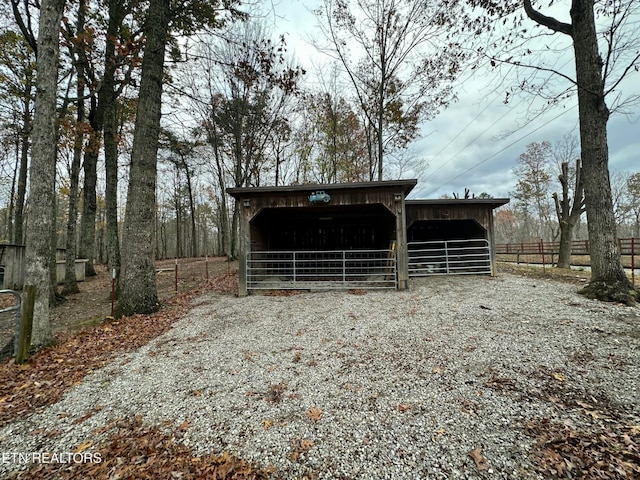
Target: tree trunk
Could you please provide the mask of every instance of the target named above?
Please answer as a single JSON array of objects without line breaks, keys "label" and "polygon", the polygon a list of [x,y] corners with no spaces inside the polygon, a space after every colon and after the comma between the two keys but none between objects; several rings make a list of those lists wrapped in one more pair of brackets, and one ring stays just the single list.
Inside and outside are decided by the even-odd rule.
[{"label": "tree trunk", "polygon": [[560,240],[559,253],[557,265],[558,268],[570,268],[571,260],[571,243],[573,236],[573,230],[575,226],[584,212],[584,192],[581,161],[579,158],[575,165],[575,173],[573,189],[573,204],[571,201],[569,183],[570,178],[568,162],[562,162],[561,167],[561,173],[558,178],[561,184],[562,190],[562,197],[559,201],[557,194],[555,192],[553,195],[560,232]]},{"label": "tree trunk", "polygon": [[21,156],[18,180],[18,185],[14,221],[14,230],[13,243],[18,244],[23,244],[24,240],[23,233],[23,217],[26,193],[29,158],[29,140],[31,133],[30,103],[26,95],[23,116],[23,127],[21,137]]},{"label": "tree trunk", "polygon": [[239,247],[239,241],[240,243],[239,234],[240,208],[240,204],[238,201],[234,201],[233,204],[232,222],[231,229],[231,235],[230,246],[229,246],[231,254],[229,258],[233,260],[238,259]]},{"label": "tree trunk", "polygon": [[[218,245],[218,251],[228,257],[226,258],[231,258],[232,255],[230,243],[231,245],[229,218],[229,213],[226,192],[226,183],[224,177],[224,170],[220,153],[218,147],[218,140],[214,133],[213,148],[219,187],[221,193],[220,198],[219,211],[217,216],[218,220]],[[216,128],[214,125],[212,128]]]},{"label": "tree trunk", "polygon": [[188,165],[184,161],[188,193],[191,224],[191,257],[198,257],[197,246],[197,233],[196,226],[195,207],[191,175]]},{"label": "tree trunk", "polygon": [[578,94],[580,139],[581,143],[585,199],[590,246],[591,268],[591,283],[580,292],[589,297],[607,301],[619,301],[627,303],[633,301],[631,285],[624,272],[617,242],[616,227],[608,167],[607,122],[610,114],[605,102],[602,74],[603,65],[598,50],[594,16],[594,0],[574,0],[571,9]]},{"label": "tree trunk", "polygon": [[[77,79],[77,119],[72,162],[70,174],[70,181],[67,228],[65,259],[65,276],[62,294],[67,295],[79,292],[75,271],[76,251],[77,244],[76,237],[77,210],[79,182],[79,173],[84,141],[84,132],[85,110],[84,106],[85,86],[85,72],[86,66],[82,55],[78,52],[76,65]],[[79,38],[83,35],[85,20],[86,0],[79,0],[76,33]],[[76,49],[84,48],[84,41],[72,42]]]},{"label": "tree trunk", "polygon": [[89,119],[92,129],[84,156],[84,177],[83,200],[83,208],[80,226],[79,257],[89,260],[85,263],[85,276],[96,276],[94,265],[95,255],[95,222],[97,205],[96,200],[97,168],[98,155],[100,146],[100,138],[102,127],[102,119],[97,118],[101,113],[95,109],[100,108],[100,105],[92,106],[92,110],[89,115]]},{"label": "tree trunk", "polygon": [[7,228],[7,238],[9,242],[13,242],[13,230],[14,222],[15,202],[17,178],[20,164],[20,157],[19,153],[20,147],[20,141],[19,136],[17,136],[15,148],[15,162],[12,174],[12,178],[8,209],[9,211],[5,210],[5,221]]},{"label": "tree trunk", "polygon": [[39,23],[37,66],[37,90],[33,129],[33,143],[30,182],[30,208],[27,224],[28,238],[26,243],[25,262],[25,285],[35,285],[36,293],[31,344],[35,346],[42,346],[51,342],[52,335],[49,317],[50,264],[52,253],[51,235],[54,220],[51,216],[51,210],[54,199],[55,187],[57,131],[56,103],[59,49],[59,32],[64,4],[64,0],[42,0]]},{"label": "tree trunk", "polygon": [[153,312],[159,308],[157,293],[154,251],[155,239],[155,205],[157,166],[157,152],[160,127],[163,72],[165,48],[168,34],[169,10],[169,0],[158,0],[150,3],[145,31],[146,41],[142,65],[142,73],[133,144],[122,248],[121,292],[116,312],[117,316]]},{"label": "tree trunk", "polygon": [[[176,244],[175,257],[183,257],[182,232],[182,224],[181,205],[180,190],[179,175],[176,182],[174,201],[175,216],[176,222],[175,228]],[[179,174],[177,171],[177,176]]]},{"label": "tree trunk", "polygon": [[121,27],[126,12],[119,0],[108,0],[109,16],[105,47],[105,68],[102,87],[99,93],[98,102],[104,105],[104,116],[103,135],[105,163],[105,197],[107,257],[110,276],[115,269],[116,277],[116,296],[119,296],[120,260],[120,253],[117,204],[117,197],[118,179],[117,175],[118,165],[117,123],[117,110],[116,106],[117,96],[115,90],[115,74],[117,62],[115,52],[115,40]]},{"label": "tree trunk", "polygon": [[63,291],[63,295],[73,294],[79,292],[75,271],[76,249],[76,234],[78,191],[79,185],[79,174],[84,136],[82,132],[82,124],[84,121],[84,109],[81,103],[84,95],[84,83],[79,77],[78,84],[78,96],[77,127],[70,177],[69,203],[68,208],[66,248],[65,257],[65,275]]}]

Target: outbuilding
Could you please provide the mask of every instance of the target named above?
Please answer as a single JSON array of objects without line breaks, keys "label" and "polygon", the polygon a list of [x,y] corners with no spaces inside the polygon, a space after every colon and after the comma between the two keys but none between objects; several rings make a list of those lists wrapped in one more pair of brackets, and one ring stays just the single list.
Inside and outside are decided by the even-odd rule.
[{"label": "outbuilding", "polygon": [[240,295],[246,295],[247,291],[264,289],[363,288],[407,288],[408,274],[405,210],[405,197],[415,187],[417,179],[406,180],[295,186],[231,188],[226,191],[240,203],[239,267]]},{"label": "outbuilding", "polygon": [[[490,202],[473,199],[455,201],[404,200],[418,182],[414,179],[389,181],[264,187],[228,188],[227,192],[240,204],[239,247],[239,292],[241,296],[255,290],[306,289],[396,288],[402,290],[408,287],[409,277],[429,274],[462,273],[459,262],[452,242],[466,238],[483,243],[481,248],[474,243],[467,245],[470,249],[464,253],[467,267],[479,263],[483,268],[468,268],[469,272],[493,274],[493,209],[509,200],[501,199]],[[433,244],[422,245],[423,242],[445,242],[445,251]],[[425,256],[421,250],[429,250]]]}]

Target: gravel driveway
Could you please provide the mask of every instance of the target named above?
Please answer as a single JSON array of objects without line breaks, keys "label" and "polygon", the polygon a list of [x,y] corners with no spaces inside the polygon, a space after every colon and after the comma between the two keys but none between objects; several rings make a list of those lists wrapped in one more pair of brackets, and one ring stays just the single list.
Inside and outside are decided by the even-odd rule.
[{"label": "gravel driveway", "polygon": [[[605,412],[633,425],[640,425],[640,309],[596,302],[578,296],[574,285],[504,274],[498,277],[432,277],[412,284],[410,291],[329,292],[238,298],[211,294],[197,299],[193,310],[170,331],[136,352],[119,357],[106,367],[89,375],[60,402],[0,430],[0,451],[67,451],[95,436],[92,431],[118,417],[141,414],[146,422],[158,424],[190,422],[182,440],[200,453],[227,451],[258,464],[275,467],[274,478],[370,479],[475,478],[543,478],[533,469],[531,450],[535,439],[526,428],[533,422],[559,423],[580,431],[594,422],[594,412]],[[104,407],[82,422],[72,421],[99,406]],[[0,476],[16,466],[2,463]],[[59,429],[55,437],[46,434]]]}]

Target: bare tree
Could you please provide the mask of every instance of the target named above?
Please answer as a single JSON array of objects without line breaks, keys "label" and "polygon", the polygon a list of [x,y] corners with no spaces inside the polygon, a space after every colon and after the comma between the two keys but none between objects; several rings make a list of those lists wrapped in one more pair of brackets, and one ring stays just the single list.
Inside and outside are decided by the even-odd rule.
[{"label": "bare tree", "polygon": [[640,237],[640,172],[633,173],[627,181],[627,190],[629,198],[629,209],[633,217],[633,231],[632,235],[635,237]]},{"label": "bare tree", "polygon": [[9,240],[17,244],[22,244],[24,240],[23,216],[26,196],[31,129],[32,129],[33,99],[35,84],[35,57],[30,45],[22,35],[12,31],[5,31],[0,34],[0,43],[2,47],[0,51],[0,96],[7,105],[7,123],[12,124],[16,130],[17,164],[17,170],[16,187],[13,214],[10,224],[12,231]]},{"label": "bare tree", "polygon": [[459,73],[464,56],[457,41],[449,41],[447,28],[456,20],[455,13],[445,6],[446,2],[432,1],[427,2],[394,0],[325,0],[315,14],[321,19],[321,29],[329,45],[320,48],[342,64],[351,82],[364,119],[364,127],[367,132],[370,179],[382,180],[384,175],[384,156],[391,154],[396,149],[402,150],[418,136],[418,125],[421,120],[431,118],[442,108],[447,106],[452,97],[452,82]]},{"label": "bare tree", "polygon": [[202,44],[201,60],[206,74],[200,76],[203,83],[193,82],[201,87],[192,95],[199,111],[201,124],[213,154],[216,166],[212,169],[217,179],[220,201],[219,220],[231,224],[219,226],[223,239],[230,238],[226,249],[233,258],[237,253],[237,230],[240,206],[234,203],[229,216],[224,190],[228,186],[258,186],[263,180],[263,174],[276,166],[270,154],[270,147],[277,143],[273,137],[277,135],[288,136],[287,115],[290,100],[298,93],[298,81],[305,71],[289,65],[286,58],[286,45],[283,38],[274,41],[269,38],[263,25],[248,23],[224,35],[228,38],[215,40]]},{"label": "bare tree", "polygon": [[551,155],[551,144],[545,141],[540,143],[534,142],[528,145],[525,152],[518,157],[518,165],[512,170],[517,179],[515,191],[511,195],[516,199],[516,204],[526,216],[534,213],[534,225],[530,225],[531,233],[535,233],[535,239],[547,237],[553,240],[558,236],[557,230],[551,221],[551,205],[549,193],[551,185],[550,161]]},{"label": "bare tree", "polygon": [[[565,139],[557,143],[554,150],[554,155],[558,163],[560,172],[558,178],[561,188],[561,197],[554,191],[553,196],[555,208],[560,230],[560,239],[559,254],[557,264],[557,268],[569,268],[571,263],[571,244],[574,228],[585,211],[584,202],[584,188],[582,180],[582,170],[580,158],[576,158],[577,152],[577,140],[573,137],[565,137]],[[570,167],[572,160],[574,165]]]}]

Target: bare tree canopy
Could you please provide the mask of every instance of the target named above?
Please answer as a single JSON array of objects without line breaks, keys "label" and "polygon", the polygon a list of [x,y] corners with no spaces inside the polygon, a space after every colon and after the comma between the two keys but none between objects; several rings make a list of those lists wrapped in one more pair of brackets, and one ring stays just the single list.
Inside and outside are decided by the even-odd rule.
[{"label": "bare tree canopy", "polygon": [[340,62],[348,75],[364,120],[367,135],[370,179],[383,180],[386,156],[404,148],[419,136],[419,121],[431,118],[450,103],[453,97],[452,82],[460,72],[465,56],[458,41],[448,36],[449,28],[455,20],[455,14],[445,6],[445,2],[407,2],[399,0],[365,0],[355,1],[325,0],[316,12],[327,45],[317,47]]}]

